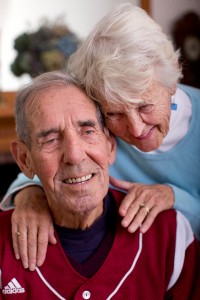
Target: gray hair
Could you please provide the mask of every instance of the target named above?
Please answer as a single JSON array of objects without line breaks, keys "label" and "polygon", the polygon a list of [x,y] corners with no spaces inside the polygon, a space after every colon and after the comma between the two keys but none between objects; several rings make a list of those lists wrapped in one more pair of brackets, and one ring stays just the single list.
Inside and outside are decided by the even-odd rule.
[{"label": "gray hair", "polygon": [[[62,71],[50,71],[52,72],[47,72],[40,75],[35,78],[31,83],[27,85],[18,92],[16,97],[15,108],[15,115],[16,131],[19,139],[25,143],[26,143],[29,148],[31,147],[30,134],[30,125],[28,121],[27,104],[30,104],[34,102],[37,95],[51,87],[60,86],[66,86],[73,85],[83,90],[78,80],[74,77]],[[96,107],[97,111],[97,118],[103,129],[104,126],[104,120],[98,104],[95,102]]]},{"label": "gray hair", "polygon": [[162,31],[160,26],[142,9],[127,3],[118,5],[113,11],[109,13],[100,21],[75,53],[71,57],[66,69],[79,79],[84,86],[88,95],[99,101],[104,99],[111,103],[132,103],[134,98],[136,98],[144,92],[152,80],[160,81],[171,93],[174,89],[174,86],[182,76],[179,62],[179,51],[174,50],[172,42]]}]

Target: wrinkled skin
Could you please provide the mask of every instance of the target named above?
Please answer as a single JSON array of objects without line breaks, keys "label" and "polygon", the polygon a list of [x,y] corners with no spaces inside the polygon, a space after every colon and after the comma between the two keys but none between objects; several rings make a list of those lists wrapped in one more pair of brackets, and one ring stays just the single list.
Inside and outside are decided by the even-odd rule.
[{"label": "wrinkled skin", "polygon": [[[102,110],[105,115],[107,127],[111,130],[112,133],[121,138],[128,143],[133,145],[142,151],[147,152],[157,149],[161,144],[169,129],[170,111],[170,93],[160,84],[153,82],[149,88],[140,98],[141,102],[133,105],[118,105],[108,105],[102,99]],[[24,266],[28,266],[33,271],[36,265],[41,265],[45,259],[45,255],[48,242],[55,243],[55,239],[53,235],[52,226],[49,216],[47,206],[42,208],[43,212],[41,211],[40,204],[34,191],[39,188],[32,186],[21,191],[17,195],[17,208],[13,214],[12,223],[13,223],[13,232],[17,232],[14,229],[17,225],[19,232],[28,232],[28,243],[26,235],[18,244],[16,234],[13,234],[13,240],[16,257],[21,258]],[[122,226],[127,228],[128,232],[133,232],[139,228],[144,233],[149,229],[155,218],[160,212],[174,207],[174,194],[171,186],[157,184],[149,185],[121,181],[114,178],[110,178],[111,184],[128,192],[120,205],[119,212],[122,217]],[[38,209],[41,213],[39,219],[37,213]],[[36,240],[38,244],[38,251],[36,251]],[[30,204],[34,201],[34,207]],[[143,207],[139,206],[144,203]]]}]

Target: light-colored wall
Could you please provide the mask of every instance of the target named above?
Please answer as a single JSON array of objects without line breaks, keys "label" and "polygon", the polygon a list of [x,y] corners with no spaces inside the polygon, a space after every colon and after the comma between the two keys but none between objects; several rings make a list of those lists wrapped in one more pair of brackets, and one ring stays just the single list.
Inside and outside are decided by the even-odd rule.
[{"label": "light-colored wall", "polygon": [[[117,4],[121,2],[130,2],[136,5],[140,5],[140,0],[57,0],[0,0],[0,89],[4,91],[15,91],[24,83],[30,80],[29,75],[24,75],[21,77],[15,77],[10,70],[10,66],[16,55],[13,45],[14,39],[20,34],[25,31],[35,31],[44,17],[47,17],[49,21],[55,21],[57,17],[62,17],[71,30],[81,38],[84,38],[90,31],[99,19],[101,18]],[[152,17],[162,26],[164,31],[169,35],[171,31],[171,23],[183,13],[189,10],[193,10],[200,14],[200,0],[149,0],[151,4]]]},{"label": "light-colored wall", "polygon": [[161,25],[165,33],[169,35],[171,34],[171,29],[173,22],[183,15],[184,14],[189,11],[193,11],[200,15],[200,0],[150,0],[151,4],[151,8],[152,16],[155,20],[157,22]]},{"label": "light-colored wall", "polygon": [[[16,55],[13,45],[14,39],[19,35],[25,31],[36,31],[39,25],[45,17],[50,21],[54,21],[61,16],[65,22],[73,32],[77,34],[80,38],[84,38],[90,31],[99,19],[113,8],[117,4],[125,1],[121,0],[0,0],[0,56],[1,60],[0,77],[0,89],[4,91],[15,91],[24,83],[28,82],[30,79],[29,75],[24,75],[20,77],[15,77],[10,70],[10,66]],[[130,2],[136,5],[139,5],[140,0],[130,0]]]}]

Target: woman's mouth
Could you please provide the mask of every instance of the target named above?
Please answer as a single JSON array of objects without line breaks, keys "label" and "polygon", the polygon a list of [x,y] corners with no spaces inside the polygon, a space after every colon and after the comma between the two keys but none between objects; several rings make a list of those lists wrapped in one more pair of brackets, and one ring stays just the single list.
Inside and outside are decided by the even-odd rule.
[{"label": "woman's mouth", "polygon": [[149,131],[144,134],[143,134],[138,137],[137,138],[141,140],[150,138],[150,136],[151,136],[153,131],[155,127],[152,127]]}]

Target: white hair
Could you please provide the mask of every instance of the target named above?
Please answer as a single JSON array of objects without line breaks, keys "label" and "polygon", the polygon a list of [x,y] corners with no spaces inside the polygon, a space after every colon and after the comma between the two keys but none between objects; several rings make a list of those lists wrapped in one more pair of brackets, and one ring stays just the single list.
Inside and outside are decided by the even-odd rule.
[{"label": "white hair", "polygon": [[113,11],[109,13],[100,21],[75,53],[70,58],[67,68],[68,72],[71,72],[75,77],[79,79],[89,96],[99,101],[104,100],[115,103],[133,102],[135,98],[146,90],[152,80],[156,80],[160,82],[172,93],[175,85],[181,77],[181,69],[179,63],[179,52],[174,50],[172,42],[169,39],[162,31],[160,26],[142,9],[127,3],[118,5]]}]

